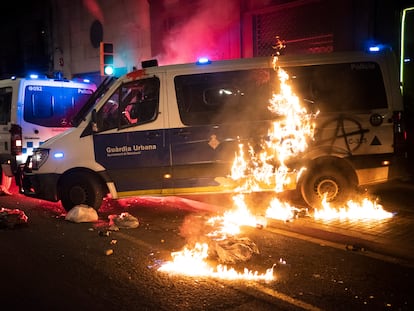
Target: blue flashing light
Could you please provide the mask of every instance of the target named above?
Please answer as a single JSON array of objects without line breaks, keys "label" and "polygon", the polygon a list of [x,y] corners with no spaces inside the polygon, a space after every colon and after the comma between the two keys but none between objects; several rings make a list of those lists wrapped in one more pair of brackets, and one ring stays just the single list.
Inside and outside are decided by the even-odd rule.
[{"label": "blue flashing light", "polygon": [[39,75],[37,74],[31,74],[28,76],[32,79],[38,79],[39,77]]},{"label": "blue flashing light", "polygon": [[379,52],[381,50],[380,46],[370,46],[369,49],[370,52]]},{"label": "blue flashing light", "polygon": [[370,44],[368,44],[367,47],[367,51],[371,53],[375,53],[380,52],[386,50],[391,50],[391,47],[389,45],[385,44],[379,44],[370,42],[372,43]]},{"label": "blue flashing light", "polygon": [[62,152],[58,152],[54,153],[53,157],[57,159],[60,159],[64,157],[64,153]]},{"label": "blue flashing light", "polygon": [[197,60],[197,64],[199,65],[210,64],[211,62],[211,60],[207,57],[201,57]]},{"label": "blue flashing light", "polygon": [[90,79],[83,79],[83,82],[86,83],[90,83],[91,82]]}]

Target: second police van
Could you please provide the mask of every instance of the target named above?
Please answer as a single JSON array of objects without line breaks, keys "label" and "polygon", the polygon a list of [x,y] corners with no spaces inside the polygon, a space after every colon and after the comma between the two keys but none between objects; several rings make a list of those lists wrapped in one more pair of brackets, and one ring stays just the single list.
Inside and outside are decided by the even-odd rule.
[{"label": "second police van", "polygon": [[[269,100],[279,87],[277,73],[273,67],[272,58],[265,57],[211,62],[201,65],[197,63],[144,68],[129,73],[117,79],[112,77],[103,82],[94,95],[97,100],[84,107],[77,116],[73,128],[49,140],[34,152],[26,164],[22,190],[26,195],[52,201],[60,200],[66,211],[81,203],[99,209],[105,196],[109,194],[113,199],[142,195],[183,195],[231,192],[235,190],[228,181],[233,161],[241,143],[258,148],[267,135],[270,124],[276,117],[268,110]],[[316,119],[315,139],[297,162],[306,166],[306,171],[298,176],[294,186],[300,191],[305,201],[311,206],[318,204],[326,194],[328,202],[341,204],[351,197],[358,186],[386,181],[397,176],[400,160],[405,158],[405,134],[403,120],[403,107],[396,60],[390,49],[375,53],[357,52],[281,56],[278,63],[291,77],[290,82],[296,94],[310,110],[320,111]]]},{"label": "second police van", "polygon": [[20,183],[19,167],[26,162],[27,157],[32,154],[33,149],[42,145],[47,139],[60,133],[72,126],[71,119],[77,113],[90,97],[96,88],[95,84],[81,79],[69,80],[62,78],[55,78],[41,77],[33,74],[25,78],[13,78],[0,80],[0,155],[2,182],[2,190],[8,190],[13,176],[16,182]]}]

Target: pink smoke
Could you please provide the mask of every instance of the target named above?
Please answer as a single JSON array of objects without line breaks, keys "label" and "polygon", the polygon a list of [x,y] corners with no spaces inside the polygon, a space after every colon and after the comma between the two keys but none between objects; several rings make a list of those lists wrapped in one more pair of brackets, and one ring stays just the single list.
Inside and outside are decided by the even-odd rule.
[{"label": "pink smoke", "polygon": [[164,49],[164,54],[156,56],[160,64],[170,64],[177,63],[192,62],[196,60],[200,57],[208,57],[213,60],[235,58],[240,57],[240,42],[234,42],[234,38],[238,36],[240,24],[239,14],[236,13],[240,11],[239,1],[230,0],[226,1],[216,1],[200,1],[200,5],[196,7],[187,20],[169,29],[169,36],[163,41]]},{"label": "pink smoke", "polygon": [[96,0],[83,0],[84,5],[87,9],[89,13],[102,23],[104,22],[104,16],[102,11],[99,5]]}]

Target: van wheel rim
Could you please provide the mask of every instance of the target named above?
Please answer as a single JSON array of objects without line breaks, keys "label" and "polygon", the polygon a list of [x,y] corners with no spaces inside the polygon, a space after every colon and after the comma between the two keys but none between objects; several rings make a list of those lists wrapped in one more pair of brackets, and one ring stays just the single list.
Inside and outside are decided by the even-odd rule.
[{"label": "van wheel rim", "polygon": [[326,194],[326,201],[328,202],[332,201],[338,196],[339,190],[338,184],[332,179],[321,179],[323,180],[319,180],[316,184],[315,190],[317,194],[320,198],[323,198]]}]

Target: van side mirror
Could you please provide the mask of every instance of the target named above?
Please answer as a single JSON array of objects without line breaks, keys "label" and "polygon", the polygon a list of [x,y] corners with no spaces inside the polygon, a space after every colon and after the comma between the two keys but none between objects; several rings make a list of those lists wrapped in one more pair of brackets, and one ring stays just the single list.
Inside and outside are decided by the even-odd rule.
[{"label": "van side mirror", "polygon": [[97,114],[96,109],[93,109],[91,115],[91,124],[92,132],[98,132],[97,119]]}]

